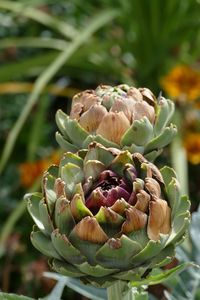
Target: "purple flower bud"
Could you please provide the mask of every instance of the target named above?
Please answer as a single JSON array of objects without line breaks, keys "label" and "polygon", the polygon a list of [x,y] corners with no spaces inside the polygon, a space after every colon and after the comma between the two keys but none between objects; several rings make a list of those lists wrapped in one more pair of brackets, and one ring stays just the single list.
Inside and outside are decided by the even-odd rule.
[{"label": "purple flower bud", "polygon": [[106,170],[101,173],[97,182],[93,189],[88,195],[86,198],[86,205],[93,213],[98,212],[101,206],[111,207],[117,200],[122,198],[128,202],[132,191],[130,184],[127,181],[127,183],[115,173],[114,172],[110,170]]}]

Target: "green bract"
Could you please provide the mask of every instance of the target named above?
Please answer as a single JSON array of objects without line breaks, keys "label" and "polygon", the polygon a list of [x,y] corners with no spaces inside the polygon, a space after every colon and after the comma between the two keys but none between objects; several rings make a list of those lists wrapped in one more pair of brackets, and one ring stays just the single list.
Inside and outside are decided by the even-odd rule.
[{"label": "green bract", "polygon": [[114,87],[102,85],[95,90],[87,90],[74,96],[71,109],[70,116],[59,110],[56,115],[56,119],[60,132],[56,134],[57,143],[66,151],[76,152],[80,149],[87,148],[90,143],[94,141],[98,142],[107,147],[112,147],[125,150],[129,150],[132,153],[138,152],[144,155],[147,159],[152,161],[155,157],[159,155],[163,147],[170,143],[176,132],[176,128],[173,124],[169,124],[174,111],[174,104],[169,100],[162,97],[156,98],[150,90],[146,88],[141,88],[137,89],[124,84]]},{"label": "green bract", "polygon": [[138,280],[153,268],[167,264],[174,255],[175,246],[183,239],[189,222],[189,202],[187,197],[180,195],[179,185],[174,172],[171,168],[165,167],[159,171],[155,165],[149,162],[139,153],[132,154],[128,151],[121,151],[112,148],[108,149],[95,142],[90,145],[88,150],[82,150],[75,154],[70,152],[65,153],[58,166],[51,166],[44,175],[42,186],[43,190],[42,194],[38,193],[29,194],[26,196],[28,203],[28,210],[36,224],[30,238],[34,246],[45,255],[49,256],[52,269],[64,275],[80,278],[83,282],[102,287],[108,286],[118,279],[123,281]]}]

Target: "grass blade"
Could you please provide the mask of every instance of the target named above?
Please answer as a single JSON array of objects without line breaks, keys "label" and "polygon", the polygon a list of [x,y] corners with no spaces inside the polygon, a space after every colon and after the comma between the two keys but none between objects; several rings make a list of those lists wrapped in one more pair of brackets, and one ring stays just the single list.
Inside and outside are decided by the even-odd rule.
[{"label": "grass blade", "polygon": [[[10,82],[0,83],[0,95],[3,94],[12,94],[31,93],[33,89],[34,85],[33,83],[25,82],[12,82],[14,81]],[[58,96],[67,97],[72,98],[76,93],[80,92],[80,90],[75,88],[69,87],[65,87],[61,86],[54,84],[56,85],[49,85],[44,88],[41,93],[43,94],[47,94],[46,93]]]},{"label": "grass blade", "polygon": [[68,43],[66,41],[59,39],[43,37],[44,38],[36,37],[24,37],[22,38],[10,38],[2,39],[1,38],[0,49],[2,49],[10,47],[16,47],[35,48],[48,48],[57,50],[61,51],[68,46]]},{"label": "grass blade", "polygon": [[2,157],[0,163],[0,173],[2,172],[11,154],[20,131],[24,124],[32,108],[38,100],[41,92],[57,72],[60,69],[76,50],[90,38],[94,32],[117,16],[118,12],[115,10],[109,10],[99,14],[99,15],[94,17],[92,21],[87,25],[86,29],[79,33],[79,34],[69,45],[64,51],[60,53],[56,59],[51,63],[49,67],[47,67],[37,79],[32,93],[29,97],[25,106],[14,126],[10,132],[7,139],[5,146],[3,150]]},{"label": "grass blade", "polygon": [[[6,242],[8,238],[12,232],[14,227],[18,220],[19,220],[26,210],[26,206],[27,204],[25,200],[21,200],[15,208],[11,213],[4,224],[3,225],[1,229],[0,238],[0,257],[4,255],[6,247]],[[40,179],[39,179],[35,181],[33,185],[30,189],[29,192],[32,192],[38,189],[40,184]]]},{"label": "grass blade", "polygon": [[55,17],[48,14],[44,12],[39,9],[31,7],[27,7],[27,4],[18,3],[13,1],[1,0],[0,3],[0,8],[11,11],[20,15],[22,15],[44,25],[45,26],[57,31],[64,36],[69,39],[73,39],[78,33],[78,32],[74,27],[70,25],[65,22],[61,21]]}]

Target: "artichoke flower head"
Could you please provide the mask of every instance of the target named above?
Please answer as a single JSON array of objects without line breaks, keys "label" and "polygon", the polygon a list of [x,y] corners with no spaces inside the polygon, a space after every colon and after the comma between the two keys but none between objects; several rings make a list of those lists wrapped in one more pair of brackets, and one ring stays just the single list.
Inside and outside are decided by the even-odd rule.
[{"label": "artichoke flower head", "polygon": [[52,165],[44,174],[42,188],[42,193],[27,194],[28,211],[36,224],[30,238],[34,246],[45,255],[49,256],[52,269],[64,275],[80,278],[83,282],[101,287],[107,287],[117,280],[128,281],[141,278],[147,270],[164,265],[169,262],[174,255],[175,246],[183,239],[189,220],[189,203],[186,197],[180,195],[179,185],[174,172],[171,168],[165,167],[160,170],[139,153],[132,154],[127,150],[122,151],[115,148],[106,148],[96,142],[92,142],[87,150],[81,150],[76,153],[66,152],[60,162],[59,166]]},{"label": "artichoke flower head", "polygon": [[119,149],[128,150],[132,153],[137,152],[144,154],[147,159],[152,160],[159,155],[163,147],[167,145],[172,139],[176,131],[176,127],[169,123],[174,111],[174,104],[163,97],[156,98],[150,90],[146,88],[141,88],[137,89],[124,84],[114,87],[103,85],[98,86],[95,90],[87,90],[78,94],[73,97],[70,117],[60,110],[56,113],[56,121],[61,133],[56,133],[56,138],[61,147],[65,150],[75,152],[80,149],[87,148],[92,141],[96,141],[107,147],[114,147]]}]

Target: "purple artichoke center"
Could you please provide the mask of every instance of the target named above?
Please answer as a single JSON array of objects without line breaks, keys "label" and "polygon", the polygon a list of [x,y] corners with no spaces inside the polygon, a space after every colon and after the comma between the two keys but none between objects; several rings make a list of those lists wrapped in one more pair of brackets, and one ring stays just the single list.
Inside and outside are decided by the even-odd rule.
[{"label": "purple artichoke center", "polygon": [[92,191],[90,191],[86,197],[86,205],[93,213],[97,213],[101,206],[111,207],[117,200],[122,198],[128,202],[131,196],[132,191],[132,187],[129,182],[127,182],[122,178],[120,177],[115,173],[109,170],[106,170],[101,173],[98,179],[98,180],[94,186]]}]

